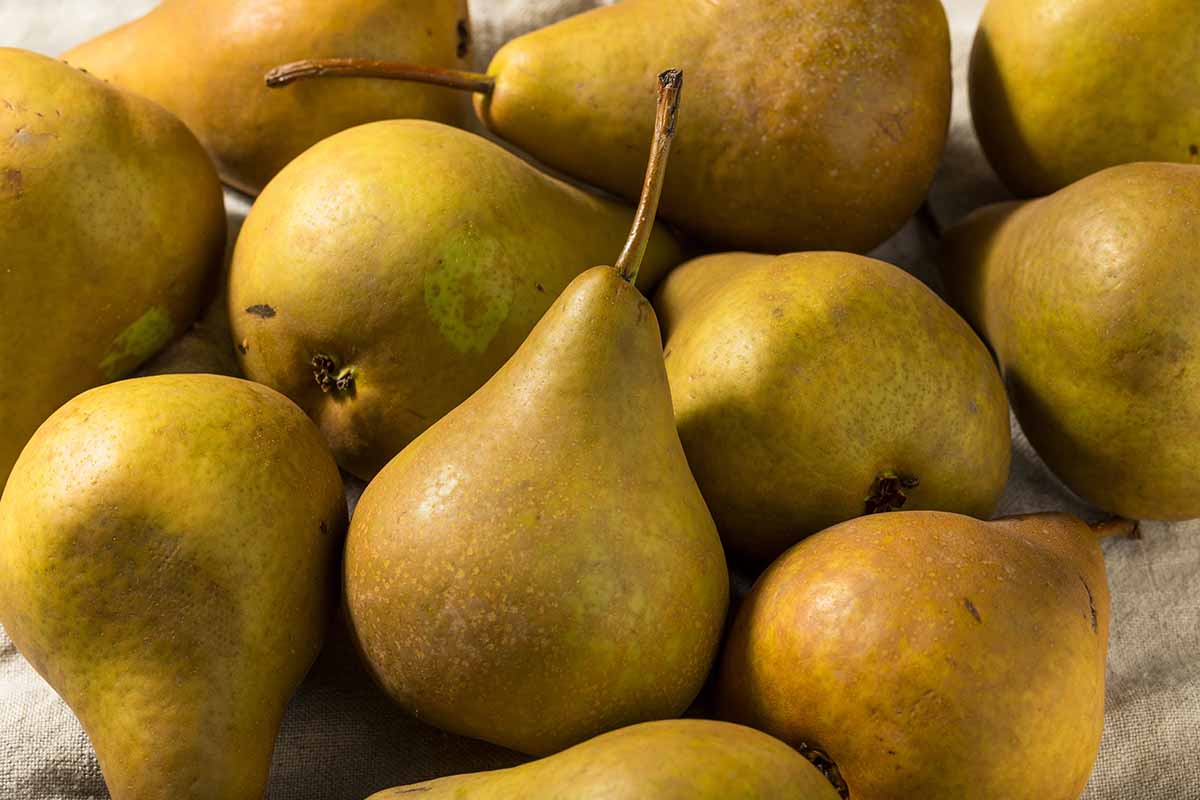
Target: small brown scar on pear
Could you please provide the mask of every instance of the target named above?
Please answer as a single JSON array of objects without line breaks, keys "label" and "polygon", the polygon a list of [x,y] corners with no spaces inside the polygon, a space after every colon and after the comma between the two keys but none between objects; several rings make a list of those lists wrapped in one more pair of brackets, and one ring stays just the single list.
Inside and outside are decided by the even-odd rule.
[{"label": "small brown scar on pear", "polygon": [[1098,615],[1094,600],[1093,594],[1086,580],[1081,575],[1079,578],[1087,594],[1092,629],[1094,633],[1098,634]]},{"label": "small brown scar on pear", "polygon": [[976,621],[978,623],[982,623],[983,621],[980,613],[972,601],[968,598],[964,598],[963,602],[966,609]]},{"label": "small brown scar on pear", "polygon": [[275,317],[277,312],[274,308],[269,305],[263,304],[256,304],[246,308],[245,313],[260,317],[265,319]]},{"label": "small brown scar on pear", "polygon": [[17,198],[21,197],[24,193],[23,180],[23,174],[20,169],[10,168],[5,170],[0,177],[0,197]]},{"label": "small brown scar on pear", "polygon": [[464,58],[469,54],[471,46],[471,35],[469,26],[466,19],[461,19],[457,22],[456,31],[458,39],[457,52],[458,59]]}]

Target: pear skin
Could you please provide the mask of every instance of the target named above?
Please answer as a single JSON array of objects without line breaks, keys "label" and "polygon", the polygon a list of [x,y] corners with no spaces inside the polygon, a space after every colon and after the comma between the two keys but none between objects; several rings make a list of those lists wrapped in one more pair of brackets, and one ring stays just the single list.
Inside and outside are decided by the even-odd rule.
[{"label": "pear skin", "polygon": [[267,387],[218,375],[180,375],[134,379],[91,390],[68,403],[40,428],[22,454],[0,500],[0,621],[19,649],[76,713],[93,743],[113,800],[262,800],[274,743],[284,707],[316,656],[336,592],[336,559],[347,518],[339,472],[316,430],[299,409]]},{"label": "pear skin", "polygon": [[1078,800],[1091,772],[1102,735],[1109,601],[1103,557],[1096,538],[1128,525],[1122,522],[1094,529],[1068,514],[1039,514],[986,522],[945,512],[903,511],[855,519],[821,532],[790,549],[760,577],[741,608],[726,645],[718,681],[722,717],[758,728],[788,743],[823,753],[832,761],[854,800]]},{"label": "pear skin", "polygon": [[1200,448],[1193,433],[1200,428],[1200,321],[1192,311],[1200,302],[1200,166],[1144,163],[1109,168],[1041,200],[983,208],[946,233],[942,270],[950,298],[990,343],[998,358],[1015,414],[1039,456],[1076,493],[1100,509],[1132,518],[1185,519],[1200,516],[1200,498],[1194,490],[1194,477],[1200,470]]},{"label": "pear skin", "polygon": [[839,795],[817,769],[791,748],[763,733],[741,726],[708,720],[686,719],[642,723],[601,735],[561,753],[512,769],[451,777],[388,790],[373,795],[369,800],[406,800],[416,794],[425,800],[558,800],[568,795],[572,800],[822,800],[839,800]]},{"label": "pear skin", "polygon": [[426,82],[476,93],[476,114],[491,131],[561,172],[633,201],[639,194],[653,117],[639,109],[660,63],[679,63],[694,87],[682,124],[675,168],[667,178],[661,216],[712,249],[770,252],[829,249],[867,252],[897,231],[919,206],[937,168],[949,125],[951,94],[948,23],[941,2],[930,0],[626,0],[579,14],[510,41],[495,56],[486,74],[342,58],[306,60],[273,68],[268,81],[277,88],[304,78],[337,76]]},{"label": "pear skin", "polygon": [[[409,442],[476,391],[510,357],[568,283],[586,269],[611,259],[627,235],[635,210],[551,178],[483,137],[423,120],[373,123],[329,138],[292,163],[267,188],[251,210],[236,246],[230,277],[229,314],[245,375],[285,393],[316,420],[342,467],[368,481]],[[659,225],[652,236],[639,284],[647,290],[684,257],[677,242]]]},{"label": "pear skin", "polygon": [[426,86],[375,81],[310,83],[292,93],[269,92],[263,78],[273,65],[312,55],[352,56],[366,59],[399,58],[447,68],[459,68],[470,65],[470,31],[466,0],[238,0],[165,0],[143,17],[74,48],[62,56],[71,64],[160,103],[181,118],[208,148],[225,182],[249,194],[257,194],[278,171],[312,145],[340,131],[380,119],[419,118],[460,125],[466,122],[467,104],[453,93]]},{"label": "pear skin", "polygon": [[690,472],[676,433],[657,326],[651,305],[609,267],[597,267],[576,278],[503,368],[476,393],[410,444],[370,483],[357,508],[346,549],[345,590],[355,634],[377,679],[404,708],[438,727],[535,755],[549,754],[613,728],[681,714],[698,693],[715,654],[728,600],[728,577],[716,529]]},{"label": "pear skin", "polygon": [[769,561],[807,535],[856,516],[899,508],[943,510],[990,517],[1007,483],[1010,459],[1009,413],[1004,386],[989,352],[967,323],[920,281],[892,265],[861,256],[835,252],[794,254],[776,257],[739,253],[702,257],[676,268],[662,284],[654,302],[665,329],[665,357],[679,431],[691,467],[728,550],[756,561]]},{"label": "pear skin", "polygon": [[0,167],[0,353],[6,376],[0,383],[0,489],[27,439],[48,416],[78,392],[128,375],[184,331],[200,313],[215,283],[225,245],[226,222],[219,180],[202,147],[184,125],[153,103],[116,89],[56,60],[22,50],[0,48],[0,141],[5,142]]},{"label": "pear skin", "polygon": [[971,55],[969,83],[973,121],[987,157],[1003,181],[1017,196],[1047,195],[1107,167],[1130,162],[1149,161],[1197,163],[1200,151],[1200,5],[1193,0],[990,0],[983,14]]}]

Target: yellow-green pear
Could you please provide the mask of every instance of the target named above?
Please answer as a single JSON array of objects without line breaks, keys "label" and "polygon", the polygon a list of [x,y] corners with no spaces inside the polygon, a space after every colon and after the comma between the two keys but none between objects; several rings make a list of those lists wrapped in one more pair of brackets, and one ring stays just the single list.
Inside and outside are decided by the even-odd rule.
[{"label": "yellow-green pear", "polygon": [[673,271],[661,285],[654,304],[664,324],[666,366],[680,435],[692,469],[728,549],[755,560],[771,560],[802,538],[851,517],[899,508],[946,510],[986,517],[993,512],[1008,478],[1010,458],[1009,414],[1004,387],[990,354],[968,324],[920,281],[890,264],[847,253],[815,252],[774,257],[743,253],[711,255],[690,261]]},{"label": "yellow-green pear", "polygon": [[336,593],[336,562],[347,514],[339,474],[317,431],[299,409],[273,390],[235,378],[196,374],[133,379],[89,391],[64,406],[42,426],[21,455],[0,501],[0,621],[21,652],[73,709],[94,744],[112,800],[262,800],[274,743],[284,707],[317,654]]},{"label": "yellow-green pear", "polygon": [[374,795],[368,800],[408,800],[415,795],[427,800],[560,800],[568,797],[572,800],[839,800],[839,795],[819,771],[797,752],[766,734],[738,725],[708,720],[688,719],[641,723],[601,735],[555,755],[518,767],[488,772],[454,776],[384,791]]},{"label": "yellow-green pear", "polygon": [[1099,508],[1131,518],[1184,519],[1200,516],[1200,496],[1193,490],[1200,463],[1200,319],[1193,311],[1200,303],[1200,166],[1157,163],[1137,163],[1109,168],[1040,200],[986,206],[946,233],[942,273],[951,298],[995,350],[1018,422],[1043,460],[1077,494]]},{"label": "yellow-green pear", "polygon": [[1078,800],[1092,770],[1103,730],[1109,599],[1100,536],[1131,533],[1132,524],[1120,519],[1092,527],[1067,514],[1037,514],[986,522],[946,512],[902,511],[850,520],[806,539],[783,555],[758,580],[740,610],[725,647],[718,683],[722,717],[753,726],[817,755],[856,800]]},{"label": "yellow-green pear", "polygon": [[991,164],[1009,189],[1021,196],[1046,195],[1109,166],[1138,161],[1197,162],[1200,158],[1200,4],[1193,0],[989,0],[971,54],[969,81],[971,107],[976,131]]},{"label": "yellow-green pear", "polygon": [[209,149],[225,182],[245,192],[256,195],[279,170],[310,146],[339,131],[376,120],[413,117],[455,124],[466,122],[467,104],[450,93],[426,86],[375,81],[335,84],[312,83],[291,94],[269,92],[264,84],[265,72],[279,63],[317,54],[347,56],[366,59],[399,58],[452,69],[470,64],[470,32],[466,0],[164,0],[148,14],[70,50],[63,56],[69,63],[158,102],[179,116]]},{"label": "yellow-green pear", "polygon": [[678,442],[654,310],[633,284],[657,201],[681,75],[663,72],[656,141],[643,207],[617,267],[593,267],[572,281],[508,362],[474,394],[405,448],[368,486],[356,510],[345,553],[345,594],[354,634],[375,678],[405,709],[435,726],[538,756],[553,753],[606,731],[644,721],[681,715],[701,688],[716,652],[728,601],[728,576],[718,535]]},{"label": "yellow-green pear", "polygon": [[662,217],[714,248],[778,252],[821,249],[867,251],[897,231],[919,206],[938,165],[949,122],[951,91],[948,24],[942,4],[934,0],[629,0],[574,16],[511,41],[497,53],[485,75],[415,67],[317,58],[275,69],[270,79],[275,86],[313,75],[389,77],[429,81],[477,92],[476,113],[489,129],[552,167],[633,201],[638,196],[653,121],[641,102],[660,63],[676,63],[689,74],[690,100],[683,114],[675,165],[663,190]]},{"label": "yellow-green pear", "polygon": [[51,58],[18,49],[0,48],[0,281],[0,358],[6,376],[0,382],[0,489],[25,442],[51,413],[80,391],[128,375],[184,331],[200,313],[215,281],[224,250],[226,225],[220,182],[202,147],[182,123],[155,104],[117,89]]},{"label": "yellow-green pear", "polygon": [[[613,257],[628,232],[635,210],[556,180],[482,137],[432,122],[388,120],[332,136],[296,160],[271,183],[253,207],[239,237],[231,269],[229,299],[234,338],[245,375],[287,394],[317,421],[342,467],[367,480],[414,438],[476,391],[515,351],[561,291],[579,272]],[[648,289],[684,256],[666,230],[655,229],[639,284]]]}]

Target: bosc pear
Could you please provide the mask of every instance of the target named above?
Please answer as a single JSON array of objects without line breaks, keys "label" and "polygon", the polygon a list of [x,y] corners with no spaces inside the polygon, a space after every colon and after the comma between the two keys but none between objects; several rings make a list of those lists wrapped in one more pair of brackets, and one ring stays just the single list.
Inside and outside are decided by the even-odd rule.
[{"label": "bosc pear", "polygon": [[536,755],[547,755],[614,728],[681,714],[700,690],[713,660],[727,609],[728,575],[715,527],[690,471],[676,432],[655,313],[633,285],[661,185],[682,75],[662,73],[655,144],[637,222],[616,267],[590,268],[571,283],[504,367],[473,395],[408,446],[370,483],[357,508],[345,553],[345,594],[352,630],[375,678],[404,708],[438,727]]},{"label": "bosc pear", "polygon": [[[621,245],[634,218],[634,209],[556,180],[483,137],[429,121],[397,120],[370,124],[333,136],[305,153],[276,177],[253,206],[238,239],[230,271],[229,316],[244,374],[287,395],[316,420],[342,467],[367,481],[419,434],[466,399],[506,362],[568,283],[581,272],[608,259]],[[647,290],[684,257],[679,245],[663,227],[655,226],[637,283]]]},{"label": "bosc pear", "polygon": [[1100,509],[1132,518],[1181,519],[1200,517],[1200,496],[1193,489],[1200,462],[1200,319],[1194,311],[1200,303],[1200,166],[1142,162],[1109,168],[1042,199],[1023,203],[1005,203],[982,208],[945,233],[942,273],[950,298],[995,350],[1019,424],[1042,459],[1074,492]]},{"label": "bosc pear", "polygon": [[1049,194],[1105,168],[1125,163],[1148,161],[1197,163],[1200,157],[1200,4],[1193,0],[989,0],[971,52],[969,84],[973,123],[991,165],[1013,193],[1025,197]]},{"label": "bosc pear", "polygon": [[1009,411],[1004,386],[989,352],[967,323],[920,281],[893,265],[852,254],[818,252],[774,257],[743,253],[716,254],[692,260],[671,271],[656,295],[655,307],[663,323],[667,371],[682,444],[728,550],[758,561],[769,561],[806,536],[855,516],[903,508],[943,510],[990,517],[1007,482],[1010,459]]},{"label": "bosc pear", "polygon": [[946,512],[900,511],[850,520],[809,538],[789,550],[760,577],[742,605],[724,650],[718,681],[721,717],[757,728],[816,755],[852,800],[1078,800],[1092,771],[1103,728],[1106,654],[1109,628],[1109,597],[1100,537],[1133,533],[1133,524],[1119,518],[1091,526],[1067,514],[1035,514],[986,522]]},{"label": "bosc pear", "polygon": [[68,403],[40,428],[19,459],[0,501],[0,621],[20,651],[75,712],[94,745],[112,800],[262,800],[283,709],[317,654],[335,600],[337,555],[346,523],[345,501],[338,471],[317,431],[301,411],[274,390],[230,377],[196,374],[132,379],[91,390]]},{"label": "bosc pear", "polygon": [[121,87],[154,100],[179,116],[209,150],[224,181],[246,193],[257,194],[280,169],[315,143],[335,133],[371,121],[398,118],[422,118],[453,124],[465,124],[468,109],[460,97],[428,86],[370,81],[342,85],[312,84],[291,95],[266,90],[263,72],[273,65],[319,53],[364,58],[402,58],[452,70],[470,65],[470,30],[467,0],[164,0],[146,15],[64,53],[63,59]]},{"label": "bosc pear", "polygon": [[21,50],[0,48],[0,141],[5,142],[0,160],[0,362],[5,366],[0,385],[0,489],[29,436],[63,403],[86,389],[127,376],[183,332],[200,313],[215,283],[225,245],[226,223],[220,182],[202,147],[182,123],[155,104],[115,88],[51,58]]},{"label": "bosc pear", "polygon": [[551,167],[632,201],[638,198],[652,119],[636,99],[645,96],[658,63],[677,63],[689,76],[689,102],[681,122],[677,154],[662,197],[662,217],[714,249],[784,252],[824,249],[866,252],[898,230],[920,204],[940,159],[949,122],[951,89],[948,24],[939,0],[628,0],[589,11],[510,41],[496,54],[486,74],[455,72],[405,64],[311,57],[273,70],[267,80],[276,87],[313,76],[391,78],[431,82],[476,93],[476,114],[489,129]]},{"label": "bosc pear", "polygon": [[839,795],[823,775],[799,753],[770,736],[743,726],[709,720],[685,719],[641,723],[599,736],[556,755],[515,768],[445,778],[379,792],[367,800],[408,800],[415,795],[425,800],[557,800],[568,797],[572,800],[839,800]]}]

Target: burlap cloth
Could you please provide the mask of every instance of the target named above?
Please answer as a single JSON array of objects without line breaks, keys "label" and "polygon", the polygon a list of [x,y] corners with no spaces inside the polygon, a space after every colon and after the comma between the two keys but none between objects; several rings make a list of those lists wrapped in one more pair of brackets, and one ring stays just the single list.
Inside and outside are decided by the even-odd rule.
[{"label": "burlap cloth", "polygon": [[[1109,662],[1106,728],[1099,760],[1086,795],[1087,800],[1200,800],[1200,522],[1176,524],[1146,523],[1143,540],[1106,543],[1114,615]],[[361,800],[377,789],[442,775],[509,765],[521,760],[516,755],[482,743],[447,735],[403,716],[367,680],[336,630],[329,646],[290,707],[278,741],[269,796],[273,800]],[[67,707],[27,665],[0,630],[0,799],[10,800],[78,800],[108,797],[88,741]],[[954,122],[945,161],[932,194],[934,211],[945,221],[952,221],[973,207],[1005,195],[979,153],[965,103],[965,63],[983,0],[947,0],[953,29],[956,88]],[[0,43],[55,54],[154,5],[153,0],[0,0]],[[506,38],[599,3],[588,0],[472,0],[482,64]],[[1058,509],[1094,515],[1049,474],[1018,431],[1011,479],[999,513]],[[912,224],[874,255],[904,267],[936,286],[933,265],[936,244],[919,226]],[[178,369],[180,364],[204,363],[222,346],[219,313],[214,313],[199,334],[178,347],[158,369]],[[236,224],[245,215],[245,201],[230,195],[230,218]],[[1003,747],[1004,743],[982,740],[981,747]],[[352,501],[360,487],[349,486]]]}]

